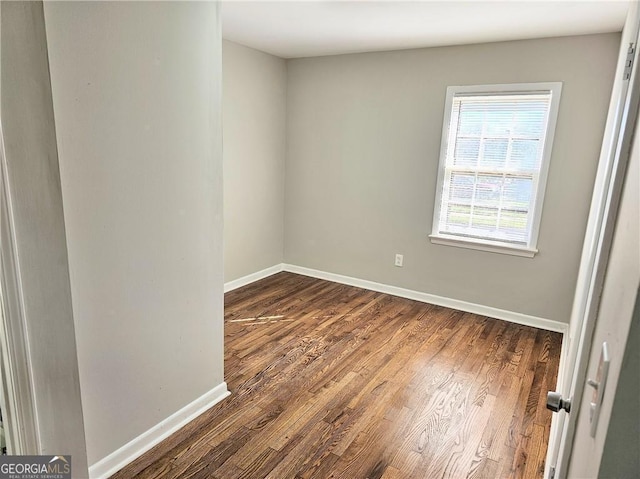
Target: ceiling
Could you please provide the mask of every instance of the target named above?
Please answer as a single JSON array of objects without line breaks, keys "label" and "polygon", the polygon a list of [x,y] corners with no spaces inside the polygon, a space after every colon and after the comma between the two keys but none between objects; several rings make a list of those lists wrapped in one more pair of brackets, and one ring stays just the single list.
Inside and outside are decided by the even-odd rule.
[{"label": "ceiling", "polygon": [[488,42],[621,31],[629,2],[613,0],[569,1],[530,0],[412,1],[391,0],[383,1],[364,0],[350,1],[240,1],[228,0],[222,2],[223,38],[284,58],[292,58],[372,51],[377,51]]}]

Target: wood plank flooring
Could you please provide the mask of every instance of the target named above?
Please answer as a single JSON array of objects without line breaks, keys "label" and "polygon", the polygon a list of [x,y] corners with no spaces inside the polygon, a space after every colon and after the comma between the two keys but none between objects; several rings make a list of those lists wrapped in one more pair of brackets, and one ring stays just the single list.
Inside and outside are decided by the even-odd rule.
[{"label": "wood plank flooring", "polygon": [[355,478],[542,478],[552,413],[545,409],[546,391],[555,388],[562,335],[458,311],[288,273],[280,273],[225,295],[225,376],[233,394],[112,477],[116,479],[140,478],[221,479],[248,478],[300,479]]}]

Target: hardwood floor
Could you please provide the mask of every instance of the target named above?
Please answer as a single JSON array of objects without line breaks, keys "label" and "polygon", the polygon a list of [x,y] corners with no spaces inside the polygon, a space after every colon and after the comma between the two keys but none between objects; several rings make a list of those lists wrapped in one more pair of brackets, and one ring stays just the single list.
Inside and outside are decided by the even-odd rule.
[{"label": "hardwood floor", "polygon": [[543,470],[552,413],[545,409],[546,391],[555,387],[562,335],[458,311],[288,273],[280,273],[225,295],[225,372],[232,395],[116,474],[113,478],[319,478],[541,478]]}]

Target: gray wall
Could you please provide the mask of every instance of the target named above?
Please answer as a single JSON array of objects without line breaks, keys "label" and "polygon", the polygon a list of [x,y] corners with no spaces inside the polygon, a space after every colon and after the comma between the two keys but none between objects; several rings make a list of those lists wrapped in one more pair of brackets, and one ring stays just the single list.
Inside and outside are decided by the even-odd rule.
[{"label": "gray wall", "polygon": [[[639,438],[628,436],[634,432],[628,429],[615,430],[621,419],[611,423],[614,401],[623,401],[621,413],[625,407],[630,414],[625,420],[638,424],[637,368],[631,373],[636,376],[636,383],[619,383],[627,372],[623,361],[626,346],[633,348],[638,341],[637,329],[630,335],[631,326],[640,282],[640,251],[639,247],[640,231],[640,122],[636,125],[629,166],[625,176],[625,180],[600,302],[597,321],[594,332],[587,373],[589,378],[595,378],[603,341],[607,341],[611,358],[608,376],[595,438],[590,437],[589,403],[592,399],[593,389],[586,384],[576,423],[575,435],[567,477],[586,478],[597,477],[606,441],[610,447],[628,440],[636,442],[627,442],[617,453],[617,460],[625,463],[619,465],[621,471],[633,466],[633,460],[637,461]],[[612,470],[610,465],[605,467],[603,478],[637,477],[637,468],[633,476],[619,475],[608,475]],[[635,448],[633,458],[623,456],[622,451]],[[624,399],[635,392],[632,402],[627,403]]]},{"label": "gray wall", "polygon": [[603,451],[598,478],[634,478],[640,470],[640,373],[640,309],[640,289],[636,297],[636,302],[625,350],[610,420]]},{"label": "gray wall", "polygon": [[224,233],[225,281],[231,281],[283,262],[284,208],[284,188],[286,88],[286,65],[285,60],[227,41],[223,41],[223,87]]},{"label": "gray wall", "polygon": [[[287,143],[285,206],[285,262],[568,323],[588,212],[620,40],[620,34],[597,35],[288,60]],[[453,85],[522,82],[563,81],[563,89],[538,246],[540,253],[532,259],[431,244],[427,236],[431,228],[446,86]],[[404,253],[404,268],[393,266],[394,253]]]},{"label": "gray wall", "polygon": [[223,382],[223,303],[221,103],[221,46],[218,4],[211,2],[46,2],[45,14],[69,256],[70,273],[89,464],[93,464]]},{"label": "gray wall", "polygon": [[[2,206],[10,210],[19,272],[15,292],[20,291],[22,315],[17,307],[6,320],[16,326],[24,326],[28,344],[27,357],[14,357],[13,369],[22,370],[20,359],[26,360],[30,369],[31,391],[37,414],[37,439],[34,451],[32,440],[23,454],[69,454],[73,456],[74,477],[87,477],[87,463],[75,337],[61,191],[42,2],[1,2],[0,6],[1,24],[1,117],[4,141],[7,188],[11,200]],[[17,400],[30,395],[29,391],[22,391]],[[10,245],[3,243],[3,249]]]}]

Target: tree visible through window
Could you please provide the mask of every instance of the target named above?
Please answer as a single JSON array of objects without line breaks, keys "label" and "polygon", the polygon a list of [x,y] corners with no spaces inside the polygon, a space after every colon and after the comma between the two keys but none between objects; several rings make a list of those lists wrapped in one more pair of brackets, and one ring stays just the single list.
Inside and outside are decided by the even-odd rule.
[{"label": "tree visible through window", "polygon": [[433,242],[471,246],[488,245],[507,252],[521,250],[525,256],[534,256],[546,177],[561,87],[560,83],[543,84],[495,85],[475,87],[448,87],[433,230],[431,237]]}]

